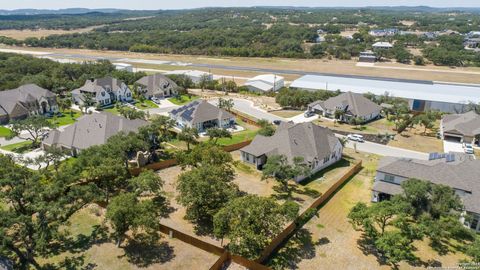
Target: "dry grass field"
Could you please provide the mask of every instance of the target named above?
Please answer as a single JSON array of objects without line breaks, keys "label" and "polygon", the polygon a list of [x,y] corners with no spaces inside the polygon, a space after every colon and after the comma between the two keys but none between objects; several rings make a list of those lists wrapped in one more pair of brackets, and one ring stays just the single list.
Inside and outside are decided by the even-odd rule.
[{"label": "dry grass field", "polygon": [[70,220],[70,225],[66,228],[78,239],[76,245],[71,247],[70,251],[63,252],[53,257],[41,260],[40,263],[44,265],[55,263],[63,263],[67,257],[70,264],[61,266],[61,269],[100,269],[133,270],[143,269],[150,270],[176,269],[180,270],[187,269],[208,269],[219,258],[216,255],[209,253],[176,239],[171,239],[166,235],[162,235],[162,237],[156,244],[141,244],[134,241],[125,242],[120,249],[112,242],[107,239],[107,234],[101,232],[100,227],[104,218],[105,210],[95,205],[91,205],[77,212]]},{"label": "dry grass field", "polygon": [[[318,215],[310,220],[288,243],[272,260],[283,263],[287,269],[319,269],[320,265],[322,269],[390,269],[390,267],[378,261],[374,255],[362,249],[358,242],[361,236],[360,232],[354,230],[347,219],[348,211],[358,202],[364,202],[369,203],[371,198],[371,189],[378,160],[378,156],[361,153],[356,153],[346,148],[345,153],[353,158],[362,160],[364,168],[345,185],[324,207],[319,210]],[[430,260],[437,260],[443,267],[455,266],[460,259],[465,258],[462,254],[451,252],[443,256],[437,254],[424,242],[416,243],[417,250],[415,254],[425,263]],[[402,262],[399,269],[425,269],[425,265],[416,267]]]},{"label": "dry grass field", "polygon": [[6,30],[0,30],[0,36],[4,36],[20,40],[23,40],[29,37],[33,37],[38,38],[54,35],[68,34],[77,33],[82,33],[89,32],[95,29],[104,26],[102,25],[96,25],[98,26],[93,26],[82,28],[68,30],[58,29],[43,29],[33,30],[29,29],[23,30],[16,30],[12,29]]},{"label": "dry grass field", "polygon": [[[24,50],[48,52],[60,54],[73,54],[90,56],[109,57],[128,58],[169,61],[176,61],[188,63],[214,64],[219,65],[262,68],[280,69],[284,69],[309,72],[320,72],[336,74],[360,75],[409,79],[443,81],[469,83],[480,83],[480,76],[480,68],[470,67],[463,68],[459,67],[454,68],[429,65],[425,66],[418,66],[395,63],[384,63],[378,64],[374,67],[358,67],[355,60],[299,59],[269,58],[216,57],[187,55],[173,55],[111,51],[101,51],[78,49],[29,48],[2,46],[5,48]],[[220,69],[218,74],[236,74],[236,71],[231,71]]]}]

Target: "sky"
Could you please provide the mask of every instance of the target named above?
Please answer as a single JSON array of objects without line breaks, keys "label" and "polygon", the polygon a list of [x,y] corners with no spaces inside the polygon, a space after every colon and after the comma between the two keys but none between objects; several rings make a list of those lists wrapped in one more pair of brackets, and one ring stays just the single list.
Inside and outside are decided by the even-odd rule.
[{"label": "sky", "polygon": [[0,0],[0,9],[21,9],[25,8],[44,9],[57,9],[77,7],[88,8],[110,8],[133,9],[155,10],[160,9],[184,9],[204,7],[254,6],[297,6],[320,7],[344,6],[349,7],[372,6],[417,6],[419,5],[437,7],[480,7],[480,0],[425,0],[421,1],[415,0],[342,0],[335,1],[329,0],[235,0],[165,0],[67,0]]}]

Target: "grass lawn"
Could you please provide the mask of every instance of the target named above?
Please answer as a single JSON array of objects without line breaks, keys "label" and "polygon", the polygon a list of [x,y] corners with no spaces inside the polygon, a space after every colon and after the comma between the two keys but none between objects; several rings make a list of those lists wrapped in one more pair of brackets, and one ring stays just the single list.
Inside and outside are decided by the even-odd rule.
[{"label": "grass lawn", "polygon": [[24,141],[22,142],[16,143],[7,145],[0,147],[1,149],[12,152],[19,153],[24,153],[29,151],[33,149],[31,147],[32,142],[30,141]]},{"label": "grass lawn", "polygon": [[82,113],[78,111],[72,110],[73,114],[71,116],[70,112],[62,112],[63,116],[59,117],[53,117],[49,119],[49,123],[50,122],[57,126],[63,126],[73,124],[76,120],[78,118],[83,115],[82,114]]},{"label": "grass lawn", "polygon": [[190,97],[186,95],[181,95],[180,98],[175,97],[169,98],[168,97],[168,101],[169,101],[176,105],[183,105],[188,103],[199,98],[198,96],[191,95]]},{"label": "grass lawn", "polygon": [[150,100],[146,100],[143,102],[138,101],[135,105],[136,108],[141,109],[145,109],[158,108],[157,104]]},{"label": "grass lawn", "polygon": [[222,138],[218,140],[218,144],[223,145],[225,146],[239,143],[247,140],[251,140],[254,138],[258,131],[256,130],[245,130],[240,132],[234,133],[232,134],[232,138]]},{"label": "grass lawn", "polygon": [[11,130],[5,127],[1,126],[0,127],[0,137],[6,137],[10,135],[11,131]]},{"label": "grass lawn", "polygon": [[115,107],[111,107],[113,108],[103,109],[103,111],[112,113],[112,114],[116,115],[120,115],[120,114],[117,108]]}]

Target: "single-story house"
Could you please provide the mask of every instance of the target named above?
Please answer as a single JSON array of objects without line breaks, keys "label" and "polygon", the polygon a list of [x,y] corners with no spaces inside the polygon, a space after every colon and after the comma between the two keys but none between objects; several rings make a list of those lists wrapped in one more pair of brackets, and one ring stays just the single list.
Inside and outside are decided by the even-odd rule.
[{"label": "single-story house", "polygon": [[15,89],[0,91],[0,123],[6,123],[13,120],[23,119],[30,115],[41,115],[58,111],[58,107],[55,94],[48,90],[40,87],[34,84],[26,84]]},{"label": "single-story house", "polygon": [[229,128],[235,125],[235,119],[234,115],[225,110],[221,109],[216,106],[211,104],[205,100],[196,100],[181,107],[173,110],[169,113],[171,118],[175,120],[179,128],[187,127],[196,128],[199,132],[203,132],[209,128]]},{"label": "single-story house", "polygon": [[50,131],[47,136],[43,139],[42,144],[43,149],[50,147],[59,147],[66,150],[69,150],[72,156],[76,156],[81,151],[91,146],[105,144],[109,138],[121,132],[129,133],[130,132],[137,132],[140,127],[148,125],[148,122],[143,120],[138,119],[132,120],[106,112],[102,112],[82,116],[73,124],[66,127],[62,130],[55,129]]},{"label": "single-story house", "polygon": [[153,97],[162,98],[172,96],[178,94],[177,90],[178,86],[174,81],[162,74],[159,73],[145,76],[135,82],[137,86],[136,89],[137,93],[142,95],[146,98],[149,99]]},{"label": "single-story house", "polygon": [[343,112],[340,116],[339,121],[348,122],[355,118],[362,119],[363,123],[379,118],[382,107],[368,99],[361,94],[347,92],[334,97],[332,97],[324,101],[316,101],[308,105],[308,110],[328,118],[334,118],[336,110]]},{"label": "single-story house", "polygon": [[283,87],[284,87],[284,78],[280,76],[278,76],[274,74],[266,74],[264,75],[259,75],[254,77],[250,79],[244,84],[250,91],[255,92],[260,92],[277,91]]},{"label": "single-story house", "polygon": [[480,103],[480,84],[463,84],[421,80],[413,80],[389,78],[374,78],[362,76],[350,75],[305,75],[300,78],[295,80],[290,84],[290,88],[295,89],[299,89],[312,91],[323,90],[347,92],[348,91],[361,94],[370,93],[380,96],[388,93],[392,96],[406,99],[412,111],[420,112],[430,110],[437,110],[442,112],[455,113],[464,112],[470,109],[469,103]]},{"label": "single-story house", "polygon": [[[340,141],[331,130],[314,124],[310,122],[296,124],[289,122],[282,122],[278,127],[274,135],[270,137],[257,135],[249,145],[240,149],[242,161],[248,163],[255,165],[257,169],[262,169],[268,158],[274,155],[284,155],[289,162],[293,162],[294,158],[301,156],[310,167],[313,174],[333,164],[341,159],[343,148]],[[294,180],[298,182],[306,178],[301,176]]]},{"label": "single-story house", "polygon": [[451,140],[461,142],[470,143],[474,144],[479,142],[480,136],[480,115],[474,111],[470,111],[462,114],[456,114],[444,115],[441,121],[440,127],[440,131],[441,137],[445,140]]},{"label": "single-story house", "polygon": [[389,49],[393,48],[393,45],[391,43],[387,42],[377,42],[372,45],[373,50],[374,49]]},{"label": "single-story house", "polygon": [[462,219],[465,225],[476,231],[480,231],[480,183],[479,179],[480,171],[480,161],[464,154],[442,154],[432,153],[429,160],[419,160],[389,157],[385,157],[380,160],[372,190],[372,201],[377,202],[388,199],[393,195],[402,193],[401,183],[406,180],[412,178],[428,181],[435,184],[440,184],[450,186],[461,199],[463,201],[465,214],[469,214],[474,218],[469,223]]},{"label": "single-story house", "polygon": [[168,75],[183,75],[191,79],[194,84],[198,84],[200,83],[202,79],[204,79],[208,81],[212,81],[213,79],[213,75],[212,73],[196,70],[172,70],[174,71],[169,71],[163,74]]},{"label": "single-story house", "polygon": [[105,77],[103,78],[95,79],[91,79],[87,80],[83,86],[79,88],[72,91],[72,97],[75,104],[83,104],[84,101],[87,95],[94,99],[97,105],[104,106],[109,105],[117,101],[124,102],[129,102],[133,101],[133,97],[131,91],[125,83],[115,78],[109,77]]}]

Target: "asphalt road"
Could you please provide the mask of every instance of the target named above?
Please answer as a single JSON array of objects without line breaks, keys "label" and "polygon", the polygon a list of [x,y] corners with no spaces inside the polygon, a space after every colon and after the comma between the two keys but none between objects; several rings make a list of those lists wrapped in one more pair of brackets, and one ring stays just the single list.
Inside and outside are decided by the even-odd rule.
[{"label": "asphalt road", "polygon": [[[428,159],[428,153],[419,152],[401,148],[384,145],[370,142],[356,143],[350,141],[346,143],[346,147],[354,149],[356,148],[358,151],[384,156],[388,156],[426,160]],[[270,121],[276,120],[287,121],[294,120],[295,123],[307,122],[315,119],[314,117],[306,118],[301,116],[297,116],[292,118],[287,119],[277,116],[265,111],[255,107],[251,101],[240,99],[234,99],[234,109],[246,114],[250,115],[258,119],[266,119]],[[216,105],[219,101],[217,99],[213,99],[209,102]],[[342,137],[342,135],[336,134],[338,137]]]},{"label": "asphalt road", "polygon": [[114,62],[141,63],[145,63],[156,64],[154,63],[172,65],[182,67],[197,67],[213,69],[219,69],[237,71],[246,71],[264,73],[286,74],[303,76],[304,75],[334,76],[336,77],[351,78],[366,79],[387,81],[416,83],[433,84],[433,81],[423,80],[414,80],[373,76],[352,75],[315,72],[302,71],[298,70],[282,69],[261,68],[249,66],[236,66],[213,64],[191,63],[173,61],[155,60],[134,58],[116,57],[109,56],[101,57],[83,54],[53,53],[52,54],[42,55],[43,56],[48,56],[57,58],[74,59],[81,59],[96,60],[105,59]]}]

